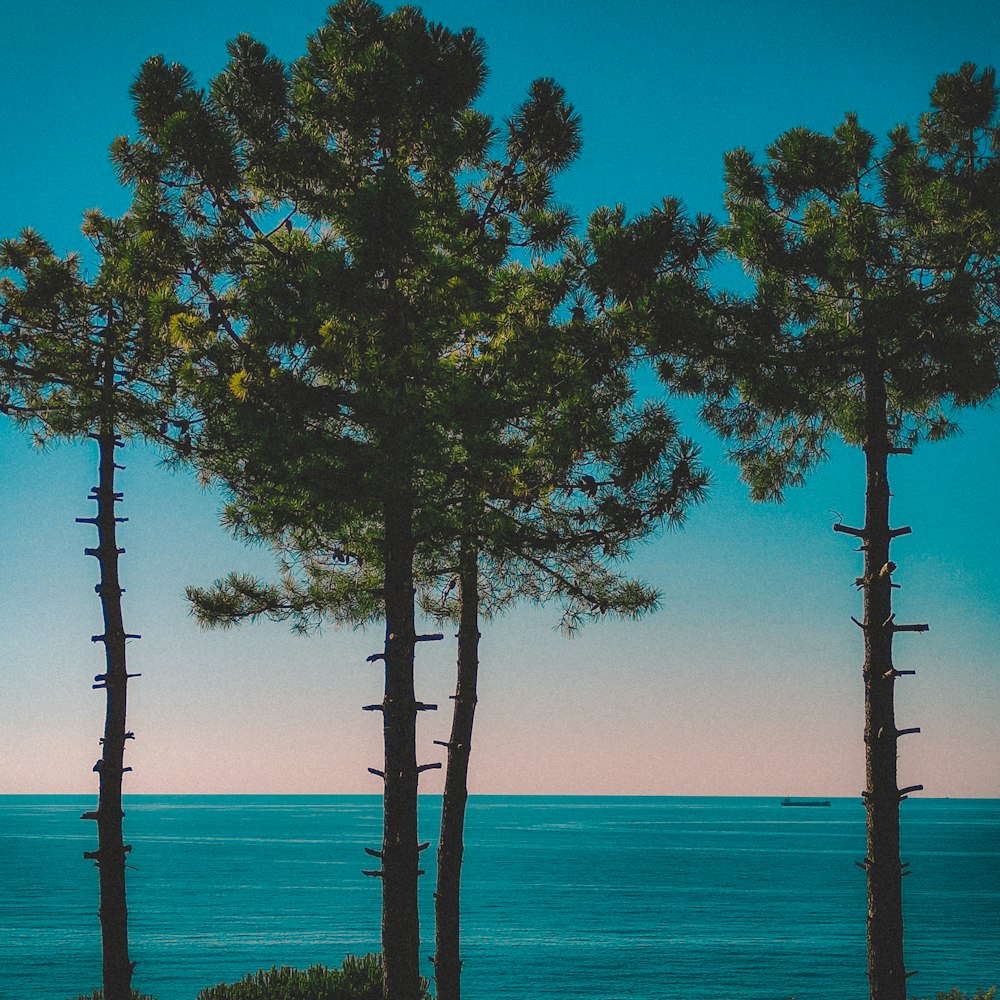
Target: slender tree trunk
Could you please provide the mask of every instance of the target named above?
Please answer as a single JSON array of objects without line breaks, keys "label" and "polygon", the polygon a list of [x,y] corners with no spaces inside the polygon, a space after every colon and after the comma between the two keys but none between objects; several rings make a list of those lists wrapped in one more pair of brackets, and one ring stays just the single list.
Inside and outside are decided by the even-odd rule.
[{"label": "slender tree trunk", "polygon": [[435,897],[436,938],[435,959],[436,1000],[461,1000],[460,919],[460,886],[464,847],[464,828],[468,791],[467,780],[475,711],[477,702],[478,650],[479,637],[478,554],[470,545],[462,550],[459,579],[460,613],[458,636],[457,678],[451,734],[447,747],[447,762],[438,853],[437,889]]},{"label": "slender tree trunk", "polygon": [[865,793],[867,854],[864,864],[867,874],[867,955],[871,1000],[906,1000],[906,977],[904,964],[899,822],[900,793],[897,784],[897,733],[894,712],[894,671],[891,652],[895,628],[892,616],[889,512],[890,494],[886,464],[890,452],[885,380],[881,372],[866,379],[866,436],[864,447],[866,466],[866,490],[864,583],[865,701],[866,789]]},{"label": "slender tree trunk", "polygon": [[126,639],[122,616],[115,506],[121,495],[115,492],[115,448],[121,443],[116,434],[111,416],[114,387],[114,363],[109,349],[104,370],[105,415],[96,438],[99,450],[99,481],[91,496],[97,503],[97,518],[80,520],[96,523],[99,546],[85,551],[98,559],[100,566],[100,583],[97,588],[103,609],[104,634],[93,639],[104,643],[106,654],[106,673],[95,678],[95,687],[106,689],[106,715],[102,759],[94,766],[99,775],[99,801],[96,813],[86,813],[82,818],[97,820],[99,849],[83,854],[86,859],[94,859],[99,870],[100,902],[99,915],[102,929],[103,981],[104,1000],[130,1000],[133,965],[129,957],[125,870],[127,854],[132,849],[123,842],[122,778],[124,770],[124,743],[133,735],[126,731],[127,688]]},{"label": "slender tree trunk", "polygon": [[417,833],[417,806],[416,717],[418,709],[414,691],[414,651],[415,647],[413,569],[414,542],[412,533],[413,501],[409,478],[400,468],[394,489],[388,492],[384,506],[385,526],[385,601],[386,613],[384,727],[384,821],[382,851],[382,937],[385,1000],[420,1000],[420,943],[417,892],[419,860]]}]

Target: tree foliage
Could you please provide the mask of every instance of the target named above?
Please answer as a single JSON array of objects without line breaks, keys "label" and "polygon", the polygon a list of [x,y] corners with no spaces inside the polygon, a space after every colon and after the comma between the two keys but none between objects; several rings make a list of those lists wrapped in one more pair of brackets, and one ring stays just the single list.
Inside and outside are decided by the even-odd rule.
[{"label": "tree foliage", "polygon": [[703,414],[731,443],[755,499],[779,499],[785,486],[802,484],[807,469],[826,456],[831,434],[860,445],[864,436],[864,383],[883,375],[893,447],[911,447],[922,439],[935,441],[955,432],[954,408],[981,402],[996,391],[998,335],[997,267],[1000,263],[996,96],[993,71],[967,66],[938,80],[931,95],[932,109],[921,117],[916,135],[905,125],[894,129],[884,147],[850,115],[829,136],[796,127],[769,147],[767,165],[759,165],[746,149],[726,154],[727,206],[731,214],[723,242],[756,280],[753,300],[730,302],[723,328],[708,354],[730,377],[713,381],[711,364],[702,370],[710,397]]},{"label": "tree foliage", "polygon": [[97,430],[107,411],[107,399],[101,388],[107,355],[114,357],[114,423],[119,434],[156,436],[164,415],[170,412],[174,386],[169,375],[169,350],[162,334],[164,319],[174,300],[172,277],[155,239],[133,216],[113,220],[93,211],[85,217],[83,231],[97,256],[98,272],[88,279],[78,253],[60,259],[42,237],[30,229],[0,243],[0,331],[9,383],[4,405],[12,415],[34,428],[38,440],[81,436]]}]

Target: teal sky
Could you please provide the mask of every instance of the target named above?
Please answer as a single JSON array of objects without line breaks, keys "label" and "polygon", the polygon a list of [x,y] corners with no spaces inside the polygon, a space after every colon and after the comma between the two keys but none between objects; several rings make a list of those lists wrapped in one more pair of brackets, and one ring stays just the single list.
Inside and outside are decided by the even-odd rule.
[{"label": "teal sky", "polygon": [[[702,441],[716,479],[712,497],[683,530],[637,552],[633,569],[664,590],[664,610],[638,624],[598,623],[570,642],[553,632],[556,609],[519,609],[483,631],[481,695],[471,782],[473,792],[854,795],[863,787],[861,641],[848,616],[861,613],[853,581],[861,566],[849,540],[830,531],[839,513],[851,524],[862,518],[863,474],[860,456],[842,448],[780,507],[752,505],[718,448],[685,407],[687,431]],[[561,179],[560,195],[582,218],[601,203],[622,202],[635,213],[672,194],[696,211],[722,212],[722,153],[740,144],[758,151],[792,125],[830,131],[849,110],[878,135],[924,111],[934,77],[967,61],[993,66],[1000,58],[1000,28],[994,5],[875,2],[507,2],[424,3],[425,14],[455,29],[472,24],[487,41],[491,76],[480,106],[499,117],[521,100],[532,78],[549,75],[563,84],[585,123],[582,159]],[[381,759],[380,721],[359,707],[380,699],[380,672],[364,662],[382,636],[333,630],[306,641],[271,623],[205,634],[188,617],[181,590],[235,569],[268,572],[270,557],[232,543],[217,525],[218,500],[183,473],[166,473],[147,449],[131,448],[121,475],[126,625],[144,638],[130,646],[130,669],[144,675],[130,687],[130,792],[380,792],[368,769]],[[224,65],[226,40],[246,30],[287,60],[296,57],[325,12],[322,3],[205,2],[76,4],[5,2],[4,101],[0,111],[0,237],[32,225],[61,252],[84,248],[78,225],[85,208],[122,212],[130,201],[107,162],[112,138],[134,130],[127,89],[143,60],[156,52],[185,63],[203,84]],[[930,622],[930,633],[898,637],[897,664],[919,672],[898,685],[898,722],[924,731],[901,742],[900,779],[935,796],[1000,796],[1000,544],[996,516],[999,414],[990,408],[963,416],[964,435],[893,460],[894,523],[912,525],[914,534],[895,543],[898,620]],[[103,650],[87,641],[100,625],[93,561],[82,556],[93,530],[72,520],[87,514],[96,457],[88,444],[33,450],[28,438],[2,425],[0,443],[4,487],[0,515],[0,760],[0,793],[92,791],[104,699],[89,687]],[[455,651],[439,642],[419,647],[417,697],[448,706]],[[436,760],[432,739],[445,739],[450,722],[445,711],[421,717],[420,760]],[[428,772],[425,791],[439,790],[440,772]]]}]

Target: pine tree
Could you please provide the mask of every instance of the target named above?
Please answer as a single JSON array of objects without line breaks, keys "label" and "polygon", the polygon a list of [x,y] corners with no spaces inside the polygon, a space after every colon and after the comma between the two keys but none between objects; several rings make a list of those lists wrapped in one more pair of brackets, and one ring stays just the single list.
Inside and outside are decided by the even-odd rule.
[{"label": "pine tree", "polygon": [[106,666],[92,686],[106,692],[106,713],[101,756],[94,768],[99,777],[99,806],[81,818],[97,822],[98,849],[84,853],[99,869],[103,994],[109,1000],[130,1000],[134,963],[130,959],[125,875],[130,847],[124,843],[122,795],[125,744],[135,736],[126,729],[128,679],[126,641],[140,637],[126,633],[122,612],[117,525],[128,518],[116,517],[117,491],[115,450],[124,443],[123,434],[152,433],[157,417],[166,406],[162,341],[154,335],[158,306],[171,296],[169,282],[157,277],[157,252],[131,219],[111,220],[90,212],[83,228],[99,256],[100,270],[91,282],[82,275],[78,257],[58,258],[40,236],[29,231],[0,245],[0,265],[10,272],[0,282],[4,340],[16,362],[17,399],[13,405],[19,420],[33,424],[38,439],[90,437],[97,442],[99,479],[89,498],[96,502],[96,516],[76,519],[97,527],[98,545],[85,550],[100,565],[100,581],[95,588],[101,600],[104,629],[91,639],[104,645]]},{"label": "pine tree", "polygon": [[[571,237],[566,243],[566,261],[572,263],[568,319],[552,327],[551,316],[523,317],[519,336],[504,328],[485,338],[483,330],[467,356],[473,402],[452,407],[463,416],[458,431],[461,458],[454,475],[460,485],[453,574],[443,577],[443,598],[438,605],[425,599],[425,610],[458,622],[458,661],[452,728],[445,746],[448,752],[437,873],[435,978],[440,997],[460,997],[460,883],[468,773],[477,690],[480,617],[492,617],[512,600],[558,600],[563,605],[563,626],[571,634],[582,621],[607,614],[635,617],[656,606],[657,594],[636,581],[627,579],[620,568],[632,545],[666,524],[681,524],[688,505],[702,499],[708,476],[697,465],[697,448],[680,434],[674,418],[660,405],[637,406],[632,378],[633,344],[592,300],[585,283],[588,247]],[[550,325],[539,335],[535,330],[548,318]],[[674,235],[679,244],[689,233]]]},{"label": "pine tree", "polygon": [[[452,571],[464,567],[466,598],[481,538],[463,538],[454,525],[463,508],[464,416],[487,404],[486,394],[468,394],[470,382],[504,341],[528,356],[548,333],[565,326],[548,317],[566,299],[570,266],[543,267],[540,258],[564,243],[573,219],[552,202],[551,177],[577,154],[577,120],[553,81],[537,80],[500,137],[487,117],[470,108],[485,75],[481,44],[472,31],[452,34],[406,7],[386,17],[375,4],[351,0],[335,5],[290,72],[246,36],[231,43],[231,64],[204,95],[185,71],[155,58],[146,64],[134,88],[141,136],[114,146],[122,175],[136,185],[137,209],[175,253],[202,305],[172,319],[174,334],[191,358],[181,380],[202,416],[191,438],[200,467],[234,493],[228,524],[239,533],[269,542],[288,559],[283,584],[271,589],[236,575],[198,600],[203,614],[218,622],[271,613],[298,615],[302,625],[320,613],[351,621],[385,619],[385,687],[384,726],[385,823],[381,859],[386,996],[415,996],[418,960],[415,717],[424,706],[414,698],[415,588],[451,547]],[[607,489],[596,515],[550,504],[546,521],[494,512],[515,545],[540,532],[542,563],[550,578],[560,559],[556,521],[592,549],[642,534],[643,519]],[[677,443],[675,429],[629,456],[637,480]],[[528,509],[538,499],[508,457],[505,504]],[[607,601],[649,602],[648,592],[620,587],[593,565]],[[700,487],[695,470],[689,481],[671,481],[658,519]],[[571,397],[555,384],[536,406],[541,411]],[[598,404],[579,412],[583,428],[606,419]],[[531,316],[536,298],[547,302],[536,330],[519,329]],[[570,369],[591,364],[578,349],[563,356]],[[621,395],[628,381],[620,369],[614,389]],[[651,413],[646,428],[668,427]],[[608,351],[604,333],[592,346]]]},{"label": "pine tree", "polygon": [[536,83],[499,159],[490,159],[491,121],[470,107],[485,79],[482,44],[470,29],[454,35],[407,7],[388,15],[366,0],[347,0],[334,6],[290,72],[245,35],[232,42],[230,65],[206,94],[195,89],[187,71],[154,58],[144,67],[134,87],[141,137],[117,142],[113,152],[125,179],[136,184],[136,209],[176,255],[202,305],[172,319],[175,337],[199,359],[180,375],[203,415],[194,442],[205,474],[223,481],[237,498],[245,529],[266,538],[308,530],[314,517],[359,574],[378,564],[382,579],[372,602],[385,621],[385,697],[381,705],[385,742],[383,843],[380,850],[386,995],[401,1000],[419,996],[416,716],[425,707],[414,694],[414,556],[419,539],[433,534],[437,508],[428,500],[440,486],[447,420],[439,404],[468,304],[522,237],[539,243],[567,226],[565,213],[547,210],[551,158],[573,152],[576,132],[558,88],[548,80]]},{"label": "pine tree", "polygon": [[865,567],[855,582],[863,594],[864,667],[867,846],[868,968],[872,1000],[905,1000],[907,975],[903,954],[902,876],[909,873],[899,854],[899,802],[923,786],[897,787],[898,738],[920,730],[896,726],[894,684],[914,671],[896,669],[892,658],[895,635],[926,630],[927,624],[899,624],[892,607],[894,542],[911,528],[890,526],[889,458],[908,453],[920,440],[940,440],[954,429],[954,410],[987,398],[997,388],[997,322],[998,230],[997,97],[993,72],[969,66],[938,79],[915,138],[906,126],[896,127],[883,147],[849,114],[830,136],[796,127],[777,139],[762,166],[743,148],[725,156],[728,222],[724,243],[757,282],[752,299],[723,301],[718,325],[691,323],[682,346],[660,337],[661,371],[674,384],[707,392],[704,416],[728,438],[755,500],[776,500],[826,456],[827,441],[835,435],[864,452],[866,475],[865,522],[860,528],[837,523],[834,529],[859,540]]}]

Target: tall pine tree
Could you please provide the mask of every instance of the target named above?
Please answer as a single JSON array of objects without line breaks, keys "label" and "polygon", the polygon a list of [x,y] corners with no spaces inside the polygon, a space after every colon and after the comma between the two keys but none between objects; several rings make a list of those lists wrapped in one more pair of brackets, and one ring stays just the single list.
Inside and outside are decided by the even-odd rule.
[{"label": "tall pine tree", "polygon": [[122,611],[117,525],[126,519],[116,515],[116,505],[123,498],[116,485],[116,451],[131,434],[153,435],[160,418],[170,408],[164,338],[158,332],[164,303],[172,298],[171,282],[163,278],[157,246],[133,219],[112,220],[90,212],[83,227],[97,254],[100,268],[92,281],[85,278],[77,255],[61,259],[31,230],[0,245],[0,265],[9,272],[0,281],[0,326],[12,360],[17,397],[13,404],[19,419],[32,425],[38,439],[90,437],[98,446],[98,482],[88,498],[96,503],[95,516],[76,519],[97,528],[97,545],[84,550],[99,561],[100,579],[95,589],[102,603],[103,631],[91,638],[105,647],[105,670],[94,678],[93,688],[105,691],[106,707],[101,757],[94,766],[100,785],[97,809],[81,817],[97,823],[98,848],[83,855],[94,861],[99,871],[103,996],[109,1000],[131,1000],[132,963],[129,951],[126,864],[131,847],[124,843],[122,799],[125,747],[134,734],[127,730],[128,673],[126,655],[127,634]]},{"label": "tall pine tree", "polygon": [[537,81],[497,143],[490,119],[471,108],[485,77],[482,44],[470,29],[454,35],[407,7],[388,15],[366,0],[346,0],[330,9],[326,22],[307,42],[307,54],[289,70],[245,35],[231,44],[231,63],[204,94],[184,69],[154,58],[144,67],[134,87],[140,136],[115,143],[114,154],[124,178],[136,186],[136,210],[172,252],[198,304],[172,318],[173,335],[191,354],[179,377],[202,415],[193,440],[203,470],[233,491],[240,529],[262,538],[307,537],[320,524],[328,561],[345,564],[372,586],[350,586],[358,610],[385,619],[383,712],[385,754],[383,842],[380,849],[386,996],[404,1000],[419,996],[416,716],[424,707],[414,692],[414,562],[421,540],[438,538],[451,516],[437,501],[453,492],[448,480],[454,418],[448,403],[457,372],[452,357],[466,346],[500,269],[515,256],[556,247],[572,220],[551,202],[551,178],[577,151],[576,119],[552,81]]},{"label": "tall pine tree", "polygon": [[[907,975],[903,952],[902,876],[909,870],[900,860],[899,803],[922,786],[897,787],[897,741],[918,729],[896,725],[894,687],[904,674],[892,662],[895,636],[926,629],[928,625],[899,623],[892,608],[894,540],[911,532],[890,522],[889,458],[909,453],[918,442],[942,439],[954,429],[954,410],[986,399],[997,387],[998,310],[995,290],[1000,264],[1000,169],[997,162],[997,97],[993,72],[969,66],[938,79],[916,136],[905,126],[896,127],[883,147],[849,114],[830,136],[796,127],[770,146],[763,166],[742,148],[725,156],[729,224],[724,228],[724,244],[756,281],[752,299],[723,301],[716,326],[693,319],[680,340],[662,332],[651,341],[669,383],[707,393],[704,415],[729,441],[756,500],[780,499],[784,488],[802,483],[809,468],[826,456],[827,441],[834,435],[863,451],[865,462],[865,520],[862,526],[835,525],[835,530],[858,539],[865,563],[856,583],[863,594],[864,679],[867,843],[867,947],[871,1000],[905,1000]],[[650,317],[675,305],[670,288],[660,287],[644,298]]]}]

